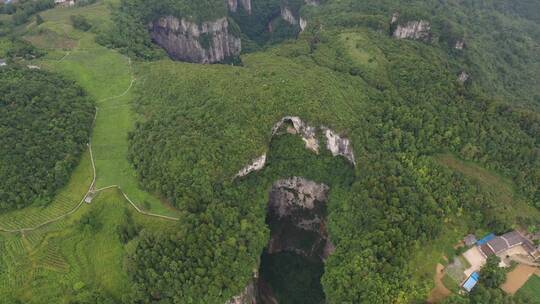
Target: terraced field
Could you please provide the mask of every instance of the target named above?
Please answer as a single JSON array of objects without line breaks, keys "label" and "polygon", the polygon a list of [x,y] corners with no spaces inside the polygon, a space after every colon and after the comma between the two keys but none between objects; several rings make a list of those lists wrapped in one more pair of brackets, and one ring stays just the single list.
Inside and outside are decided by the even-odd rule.
[{"label": "terraced field", "polygon": [[[124,211],[132,212],[136,222],[147,229],[174,229],[175,223],[171,221],[161,220],[136,213],[116,187],[100,192],[91,204],[81,203],[93,179],[90,153],[86,151],[68,183],[58,194],[52,203],[46,206],[34,206],[0,215],[0,302],[15,298],[29,304],[54,303],[67,303],[86,290],[100,289],[118,300],[129,287],[129,280],[123,266],[125,248],[118,238],[117,227],[122,223]],[[99,20],[108,14],[106,3],[101,3],[81,8],[58,8],[41,13],[45,22],[35,29],[35,24],[26,25],[29,35],[24,37],[29,41],[48,50],[48,55],[42,59],[31,62],[43,68],[59,72],[77,81],[97,101],[98,113],[92,139],[92,148],[97,173],[96,188],[118,185],[143,210],[163,215],[178,216],[178,212],[168,207],[157,198],[141,189],[134,171],[126,158],[128,146],[127,137],[134,123],[134,115],[131,109],[131,88],[135,80],[131,64],[127,58],[114,51],[101,47],[94,42],[94,34],[75,31],[68,18],[74,14],[83,13],[92,20]],[[96,213],[101,227],[95,231],[81,226],[80,219],[90,212]]]},{"label": "terraced field", "polygon": [[7,230],[18,230],[28,228],[35,228],[52,219],[60,217],[77,207],[88,190],[92,180],[92,170],[89,153],[85,152],[82,157],[80,163],[74,172],[68,184],[64,187],[50,204],[44,207],[36,206],[29,207],[22,210],[18,210],[6,213],[0,215],[0,229]]},{"label": "terraced field", "polygon": [[97,174],[96,188],[118,185],[137,204],[139,208],[153,213],[170,216],[176,216],[177,212],[152,195],[142,190],[138,183],[135,173],[127,159],[128,143],[127,139],[128,133],[134,127],[134,114],[131,108],[131,89],[135,81],[133,69],[128,58],[116,52],[98,45],[94,41],[94,34],[81,32],[73,29],[69,19],[71,15],[83,13],[98,24],[106,22],[107,10],[106,3],[99,3],[88,7],[76,8],[61,8],[50,10],[41,14],[45,21],[41,26],[49,30],[55,31],[59,35],[78,39],[77,46],[67,51],[60,48],[54,48],[50,51],[66,54],[59,59],[57,54],[52,58],[46,58],[36,63],[41,66],[61,73],[77,81],[92,96],[97,100],[98,113],[93,135],[92,142]]}]

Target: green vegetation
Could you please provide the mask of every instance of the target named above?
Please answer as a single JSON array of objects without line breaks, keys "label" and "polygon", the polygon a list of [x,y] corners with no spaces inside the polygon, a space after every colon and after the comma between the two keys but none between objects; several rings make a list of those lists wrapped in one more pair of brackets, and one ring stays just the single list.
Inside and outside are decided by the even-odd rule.
[{"label": "green vegetation", "polygon": [[93,102],[80,87],[54,73],[18,68],[2,68],[0,72],[0,121],[0,181],[0,211],[16,208],[22,208],[32,204],[45,205],[50,202],[58,189],[65,185],[88,141],[94,114]]},{"label": "green vegetation", "polygon": [[[34,304],[45,299],[51,302],[224,302],[241,292],[259,266],[269,229],[264,220],[269,187],[277,179],[293,175],[327,183],[331,188],[326,229],[337,250],[326,261],[321,280],[311,280],[308,289],[312,295],[321,295],[321,286],[328,303],[406,303],[424,301],[432,285],[433,269],[444,253],[451,259],[451,245],[469,230],[504,230],[516,224],[537,225],[540,204],[540,117],[535,107],[539,94],[537,2],[504,3],[501,0],[451,2],[429,1],[324,1],[319,8],[290,3],[294,14],[300,14],[310,22],[307,30],[294,40],[242,57],[243,67],[193,65],[162,60],[155,62],[133,62],[118,53],[95,44],[93,32],[99,32],[98,43],[112,46],[133,57],[152,59],[163,57],[148,37],[147,22],[164,14],[185,17],[198,22],[227,16],[225,1],[122,1],[110,16],[105,3],[40,12],[43,23],[16,27],[17,33],[36,46],[47,48],[48,54],[33,61],[75,81],[97,102],[98,116],[91,142],[97,165],[97,188],[118,184],[141,208],[160,214],[178,215],[164,201],[183,211],[179,225],[158,221],[125,210],[128,205],[118,192],[111,190],[99,194],[92,205],[85,205],[71,216],[20,236],[0,234],[0,297]],[[306,151],[299,138],[290,134],[271,140],[271,128],[283,115],[298,115],[312,126],[326,125],[352,141],[358,166],[353,168],[341,157],[334,158],[324,148],[325,140],[322,137],[319,155]],[[277,12],[277,2],[254,1],[254,16],[262,16],[261,21],[246,19],[245,11],[231,17],[238,25],[235,31],[251,49],[260,50],[260,45],[296,35],[298,30],[271,16]],[[3,214],[2,221],[12,214],[15,222],[5,222],[10,230],[41,223],[41,220],[66,211],[78,201],[60,197],[64,191],[83,195],[88,181],[87,167],[80,167],[68,186],[47,209],[36,206]],[[400,22],[425,18],[433,23],[433,38],[430,44],[389,38],[391,14],[400,11]],[[502,303],[511,300],[498,289],[480,285],[469,298],[453,297],[447,303]],[[238,180],[233,176],[254,158],[268,153],[268,163],[265,169]],[[70,16],[83,15],[95,27],[86,32],[74,29]],[[462,85],[455,79],[463,69],[471,75],[471,80]],[[323,272],[319,268],[302,274],[312,279]],[[453,48],[457,40],[465,38],[465,50]],[[271,36],[265,30],[269,20],[276,30]],[[32,56],[19,60],[29,64]],[[285,274],[296,280],[296,272]],[[88,155],[80,162],[88,165]]]},{"label": "green vegetation", "polygon": [[[221,208],[217,201],[231,201],[217,189],[231,189],[229,182],[240,168],[267,150],[272,125],[285,115],[297,115],[312,125],[326,125],[347,135],[353,142],[359,166],[349,188],[333,190],[329,208],[329,232],[338,249],[327,261],[322,281],[329,302],[382,302],[423,300],[429,290],[433,271],[427,265],[441,258],[435,254],[424,264],[411,262],[409,257],[426,253],[423,245],[443,237],[443,226],[465,225],[439,247],[444,251],[462,233],[488,227],[510,226],[514,218],[502,219],[491,216],[503,208],[500,201],[491,202],[489,193],[463,176],[440,165],[432,156],[443,151],[451,151],[467,159],[473,159],[514,179],[521,194],[532,203],[538,190],[538,166],[534,160],[539,135],[530,132],[529,126],[538,124],[537,113],[525,110],[505,111],[507,105],[486,97],[476,88],[458,84],[453,66],[458,61],[444,50],[418,42],[396,41],[384,34],[366,30],[350,30],[343,36],[330,30],[308,32],[297,41],[281,45],[264,53],[243,56],[244,67],[202,66],[165,62],[143,64],[139,69],[148,73],[136,88],[137,111],[144,116],[131,137],[130,157],[147,189],[164,194],[173,204],[204,220],[209,209]],[[250,203],[257,198],[238,190],[234,202],[250,206],[245,216],[264,213],[264,203],[257,209]],[[304,154],[296,160],[304,167],[312,167],[308,157]],[[420,265],[428,274],[411,279]],[[248,281],[252,265],[246,265],[244,282]],[[266,229],[258,222],[248,222],[255,229]],[[521,219],[534,221],[534,213]],[[183,298],[186,294],[173,292]]]},{"label": "green vegetation", "polygon": [[0,12],[6,14],[12,15],[12,22],[16,25],[20,25],[26,23],[30,18],[34,14],[54,7],[54,0],[22,0],[8,3],[2,3],[2,6],[0,6]]},{"label": "green vegetation", "polygon": [[481,280],[481,284],[488,288],[498,288],[505,281],[506,277],[506,273],[505,269],[499,267],[499,263],[501,262],[500,258],[494,255],[488,257],[486,263],[482,268],[480,272]]},{"label": "green vegetation", "polygon": [[263,255],[261,259],[261,270],[262,268],[261,278],[268,282],[274,288],[276,298],[280,303],[287,304],[318,304],[325,303],[320,278],[323,273],[323,263],[310,261],[305,258],[293,253],[287,252],[273,255]]},{"label": "green vegetation", "polygon": [[540,275],[533,275],[521,289],[516,293],[515,298],[522,301],[522,303],[527,303],[536,304],[540,303]]},{"label": "green vegetation", "polygon": [[84,15],[73,15],[72,17],[71,15],[71,20],[73,27],[77,29],[82,31],[86,31],[90,30],[92,26],[89,22]]},{"label": "green vegetation", "polygon": [[10,230],[18,230],[26,228],[34,228],[50,220],[64,215],[75,208],[80,202],[87,191],[92,181],[93,175],[89,152],[85,152],[82,156],[69,181],[66,186],[59,191],[50,204],[46,206],[32,206],[19,210],[0,213],[0,228]]},{"label": "green vegetation", "polygon": [[[0,298],[10,304],[17,300],[30,304],[53,303],[118,303],[122,301],[125,291],[129,289],[128,279],[123,267],[123,258],[129,244],[123,245],[116,231],[118,227],[125,225],[123,214],[130,213],[135,223],[151,231],[157,230],[164,231],[174,229],[174,225],[166,221],[156,221],[139,214],[133,214],[123,197],[117,191],[111,190],[102,193],[93,201],[92,205],[85,205],[70,217],[35,231],[28,231],[21,235],[4,234],[0,233],[0,248],[2,249],[0,257]],[[99,224],[99,229],[80,229],[80,222],[91,216],[95,222]]]}]

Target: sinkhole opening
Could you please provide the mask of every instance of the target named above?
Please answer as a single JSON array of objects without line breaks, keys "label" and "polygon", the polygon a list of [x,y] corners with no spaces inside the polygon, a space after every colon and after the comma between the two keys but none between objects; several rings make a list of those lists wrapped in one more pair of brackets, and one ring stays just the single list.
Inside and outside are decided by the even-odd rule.
[{"label": "sinkhole opening", "polygon": [[298,177],[293,177],[288,179],[279,180],[273,185],[270,193],[266,221],[270,231],[270,240],[261,256],[258,284],[258,290],[260,303],[285,304],[291,303],[300,304],[306,303],[313,304],[325,303],[325,297],[321,283],[321,278],[324,272],[324,260],[333,252],[333,247],[326,230],[326,205],[330,188],[326,185]]}]

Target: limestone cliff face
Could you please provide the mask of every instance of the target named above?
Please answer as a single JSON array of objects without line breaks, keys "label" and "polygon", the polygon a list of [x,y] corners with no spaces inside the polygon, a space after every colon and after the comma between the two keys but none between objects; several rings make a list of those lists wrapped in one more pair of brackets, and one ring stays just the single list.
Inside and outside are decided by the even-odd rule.
[{"label": "limestone cliff face", "polygon": [[410,21],[404,24],[399,24],[393,33],[393,36],[398,39],[409,39],[427,41],[431,40],[431,25],[429,22],[422,20],[418,21]]},{"label": "limestone cliff face", "polygon": [[257,278],[255,277],[246,287],[242,293],[234,297],[225,304],[256,304],[258,303],[257,298],[257,289],[256,282]]},{"label": "limestone cliff face", "polygon": [[[326,148],[331,152],[333,156],[340,156],[345,157],[354,167],[356,164],[352,143],[349,139],[341,136],[334,131],[326,127],[322,126],[318,128],[310,125],[298,117],[294,116],[285,116],[274,125],[271,132],[272,137],[285,133],[300,135],[305,144],[306,149],[310,150],[318,154],[320,149],[320,144],[317,134],[319,129],[323,132],[326,138]],[[252,172],[262,170],[266,164],[266,153],[261,156],[256,158],[244,167],[236,174],[235,178],[245,176]]]},{"label": "limestone cliff face", "polygon": [[229,11],[234,13],[237,12],[239,5],[240,4],[248,14],[251,14],[252,12],[252,1],[250,0],[226,0],[228,5]]},{"label": "limestone cliff face", "polygon": [[318,0],[305,0],[305,2],[304,0],[305,4],[314,6],[318,6],[320,5],[320,1]]},{"label": "limestone cliff face", "polygon": [[415,40],[430,41],[432,36],[431,29],[431,25],[428,21],[422,20],[415,21],[411,21],[404,23],[399,23],[400,13],[393,13],[391,21],[391,25],[395,28],[392,33],[392,36],[398,39],[410,39]]},{"label": "limestone cliff face", "polygon": [[[291,178],[277,181],[274,185],[270,194],[269,211],[281,219],[292,214],[298,210],[314,210],[317,204],[323,204],[327,201],[329,187],[323,184],[319,184],[301,177],[293,177]],[[297,223],[301,226],[304,224]],[[301,227],[307,229],[309,227]]]},{"label": "limestone cliff face", "polygon": [[465,41],[461,39],[457,41],[456,42],[454,48],[458,50],[463,50],[465,47]]},{"label": "limestone cliff face", "polygon": [[201,24],[194,23],[183,18],[181,19],[171,16],[166,16],[156,20],[149,25],[151,37],[156,43],[165,49],[171,58],[178,60],[196,63],[216,63],[232,57],[238,56],[241,51],[241,40],[229,31],[229,22],[227,18],[222,18],[214,21],[204,22]]},{"label": "limestone cliff face", "polygon": [[266,154],[263,154],[263,155],[253,160],[252,163],[243,168],[237,173],[236,177],[243,177],[247,175],[252,172],[258,171],[264,168],[264,167],[266,163]]},{"label": "limestone cliff face", "polygon": [[268,209],[269,222],[272,232],[267,251],[270,254],[278,253],[284,251],[296,252],[297,254],[308,257],[324,260],[333,252],[333,246],[329,240],[326,230],[325,210],[329,192],[329,187],[324,184],[314,182],[301,177],[292,177],[290,178],[277,181],[273,186],[270,194]]},{"label": "limestone cliff face", "polygon": [[296,134],[300,135],[305,143],[307,149],[311,150],[316,153],[320,152],[319,151],[319,143],[316,136],[316,128],[307,124],[298,117],[292,116],[285,116],[280,121],[275,124],[272,130],[272,136],[278,135],[283,126],[287,123],[292,124],[292,128],[288,128],[286,131],[291,134]]},{"label": "limestone cliff face", "polygon": [[282,6],[281,9],[281,18],[288,23],[293,25],[297,25],[299,21],[297,19],[290,8],[286,6]]},{"label": "limestone cliff face", "polygon": [[352,144],[349,139],[343,138],[330,129],[323,127],[323,130],[326,137],[327,143],[327,149],[331,152],[333,156],[342,156],[348,159],[351,164],[356,165],[355,159],[352,147]]}]

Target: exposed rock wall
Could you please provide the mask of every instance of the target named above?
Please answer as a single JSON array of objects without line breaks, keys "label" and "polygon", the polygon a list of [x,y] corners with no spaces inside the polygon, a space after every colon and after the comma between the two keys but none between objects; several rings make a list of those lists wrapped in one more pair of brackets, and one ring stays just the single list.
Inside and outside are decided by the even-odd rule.
[{"label": "exposed rock wall", "polygon": [[266,154],[263,154],[263,155],[253,160],[253,162],[245,167],[239,171],[236,177],[242,177],[248,175],[249,173],[263,169],[266,163]]},{"label": "exposed rock wall", "polygon": [[273,186],[270,195],[268,210],[268,220],[272,232],[267,250],[270,255],[284,251],[291,251],[303,256],[325,260],[333,251],[333,246],[329,240],[325,226],[325,210],[329,192],[329,187],[324,184],[314,182],[301,177],[293,177],[277,181]]},{"label": "exposed rock wall", "polygon": [[464,71],[462,71],[458,77],[458,81],[463,84],[463,83],[467,82],[467,81],[470,77],[470,75]]},{"label": "exposed rock wall", "polygon": [[351,164],[356,165],[355,159],[353,151],[352,144],[349,139],[343,138],[331,130],[327,128],[323,127],[323,130],[326,137],[327,143],[327,149],[331,152],[333,156],[342,156],[348,159]]},{"label": "exposed rock wall", "polygon": [[239,5],[240,4],[248,14],[251,14],[252,12],[252,4],[251,0],[226,0],[228,5],[229,11],[234,13],[237,12]]},{"label": "exposed rock wall", "polygon": [[172,16],[168,16],[157,19],[149,25],[151,37],[156,43],[165,49],[172,59],[196,63],[213,63],[220,62],[228,58],[234,57],[239,55],[241,51],[241,39],[229,32],[229,22],[227,18],[223,18],[210,22],[204,22],[200,25],[182,18],[182,20]]},{"label": "exposed rock wall", "polygon": [[306,29],[308,24],[307,20],[301,17],[300,16],[300,20],[299,22],[300,28],[302,32]]},{"label": "exposed rock wall", "polygon": [[320,5],[320,1],[318,0],[305,0],[305,4],[314,6],[318,6]]},{"label": "exposed rock wall", "polygon": [[285,21],[292,25],[297,25],[299,22],[289,7],[285,6],[282,6],[281,9],[281,18]]},{"label": "exposed rock wall", "polygon": [[225,304],[256,304],[258,303],[257,298],[257,289],[256,282],[257,278],[255,277],[246,287],[244,291],[239,295],[234,297]]},{"label": "exposed rock wall", "polygon": [[277,135],[283,125],[289,122],[292,124],[293,128],[292,130],[288,130],[289,133],[295,134],[299,134],[302,138],[305,143],[307,149],[311,150],[316,153],[320,152],[319,151],[319,144],[318,140],[316,136],[316,128],[309,125],[303,121],[299,117],[287,116],[282,118],[279,122],[275,124],[272,130],[272,136]]},{"label": "exposed rock wall", "polygon": [[[296,134],[302,137],[303,140],[307,149],[319,154],[320,144],[317,135],[318,128],[309,125],[297,116],[286,116],[276,123],[272,129],[271,133],[272,137],[281,134],[281,132],[286,132],[290,134]],[[332,130],[323,126],[320,129],[322,130],[326,138],[326,148],[331,152],[333,156],[344,156],[354,167],[356,164],[352,143],[349,139],[342,137]],[[258,171],[264,168],[266,161],[266,154],[263,155],[255,159],[239,171],[235,177],[242,177],[247,175],[252,172]],[[291,125],[284,130],[283,131],[285,125],[289,123]]]},{"label": "exposed rock wall", "polygon": [[292,214],[297,210],[313,210],[316,206],[316,204],[324,204],[328,198],[328,192],[329,188],[326,184],[321,184],[299,177],[294,177],[277,181],[273,186],[270,194],[269,211],[276,215],[280,219],[281,219]]},{"label": "exposed rock wall", "polygon": [[431,41],[431,25],[428,21],[422,20],[417,21],[410,21],[404,24],[398,24],[396,28],[393,33],[393,36],[398,39],[409,39],[427,41]]}]

